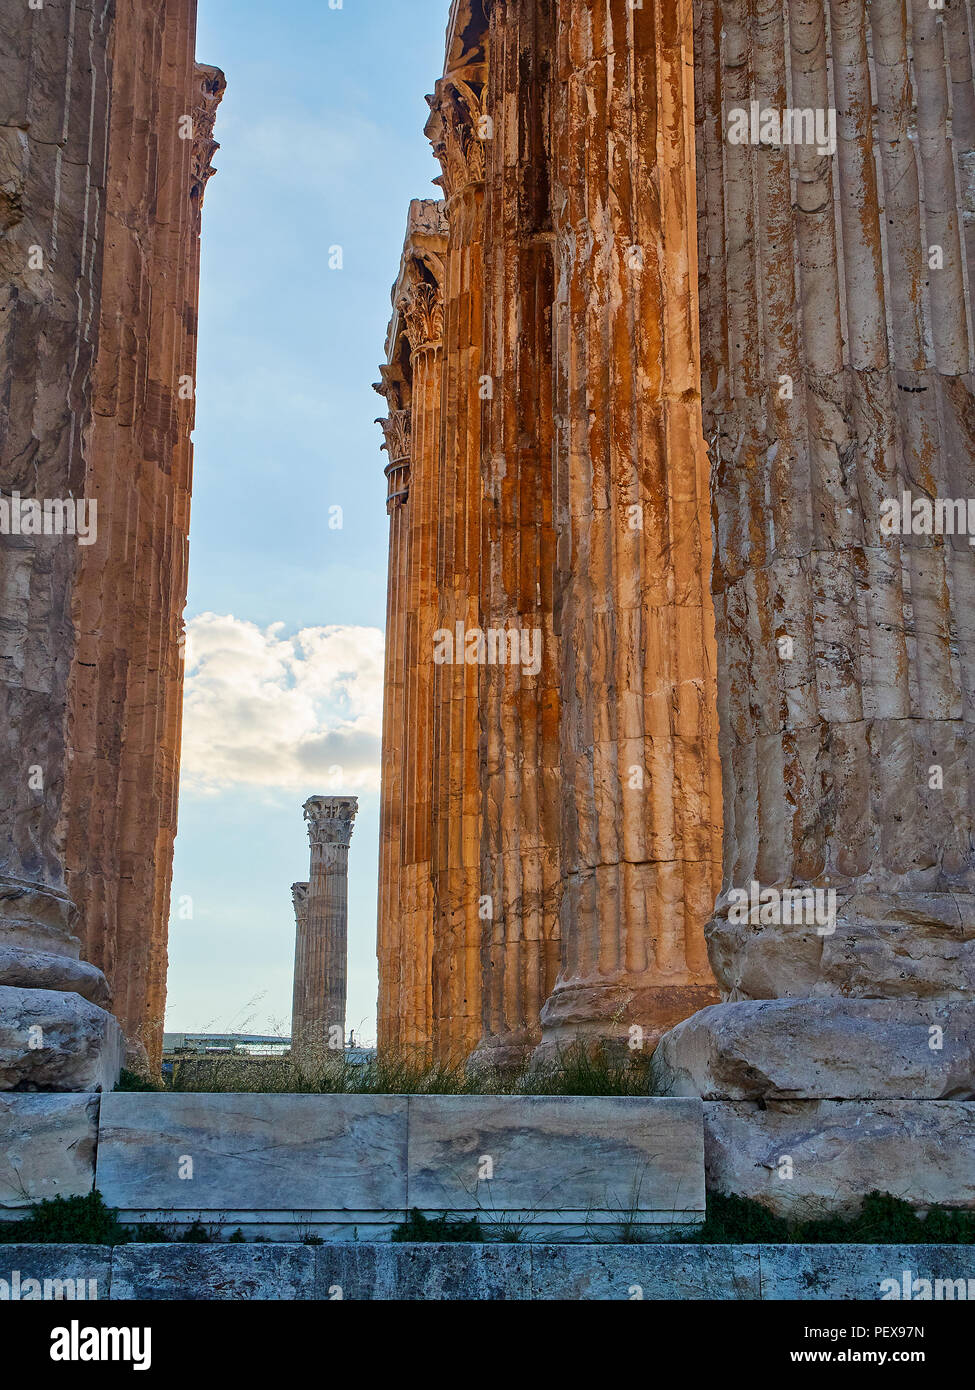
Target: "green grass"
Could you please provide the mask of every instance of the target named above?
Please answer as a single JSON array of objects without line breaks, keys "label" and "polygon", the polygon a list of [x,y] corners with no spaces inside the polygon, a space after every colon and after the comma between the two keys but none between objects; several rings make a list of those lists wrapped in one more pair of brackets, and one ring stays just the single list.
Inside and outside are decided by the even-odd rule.
[{"label": "green grass", "polygon": [[152,1081],[135,1072],[122,1068],[115,1090],[125,1092],[156,1092],[164,1089],[161,1081]]},{"label": "green grass", "polygon": [[478,1218],[460,1218],[447,1213],[435,1218],[427,1218],[421,1211],[413,1209],[405,1222],[395,1228],[391,1236],[392,1242],[445,1243],[461,1242],[466,1243],[484,1243],[486,1238]]},{"label": "green grass", "polygon": [[40,1201],[31,1208],[27,1217],[15,1222],[0,1221],[0,1244],[78,1244],[119,1245],[129,1243],[131,1236],[118,1220],[117,1212],[107,1206],[100,1192],[96,1191],[84,1196],[57,1197]]},{"label": "green grass", "polygon": [[776,1215],[755,1200],[717,1193],[708,1195],[706,1220],[701,1230],[688,1240],[691,1244],[975,1244],[975,1213],[940,1207],[933,1207],[926,1216],[921,1216],[904,1200],[875,1190],[866,1196],[859,1211],[851,1215],[831,1215],[803,1220],[790,1220]]}]

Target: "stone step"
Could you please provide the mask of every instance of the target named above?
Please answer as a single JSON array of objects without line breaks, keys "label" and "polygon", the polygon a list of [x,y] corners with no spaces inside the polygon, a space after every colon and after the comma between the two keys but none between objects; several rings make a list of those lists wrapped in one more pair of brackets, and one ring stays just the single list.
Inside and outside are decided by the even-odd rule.
[{"label": "stone step", "polygon": [[554,1245],[402,1244],[350,1242],[319,1247],[291,1244],[132,1245],[119,1247],[34,1245],[0,1246],[0,1302],[71,1297],[75,1300],[319,1301],[549,1301],[719,1300],[724,1301],[959,1301],[975,1299],[975,1247],[934,1245]]}]

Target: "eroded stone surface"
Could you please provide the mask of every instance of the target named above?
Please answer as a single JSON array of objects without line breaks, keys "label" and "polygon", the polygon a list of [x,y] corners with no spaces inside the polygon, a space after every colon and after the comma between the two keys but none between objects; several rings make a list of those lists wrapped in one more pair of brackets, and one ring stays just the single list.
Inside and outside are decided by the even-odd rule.
[{"label": "eroded stone surface", "polygon": [[0,1302],[37,1301],[100,1301],[110,1297],[112,1252],[109,1247],[90,1245],[73,1245],[5,1244],[0,1247]]},{"label": "eroded stone surface", "polygon": [[[132,1211],[217,1212],[235,1210],[267,1212],[271,1222],[283,1213],[327,1212],[402,1213],[407,1207],[407,1098],[396,1096],[154,1093],[117,1093],[103,1098],[96,1183],[110,1205]],[[193,1180],[182,1180],[178,1171],[181,1154],[193,1158]]]},{"label": "eroded stone surface", "polygon": [[0,986],[0,1090],[77,1091],[111,1091],[118,1079],[124,1056],[124,1041],[120,1027],[112,1015],[74,993]]},{"label": "eroded stone surface", "polygon": [[410,1097],[409,1141],[409,1203],[422,1210],[475,1212],[485,1223],[525,1221],[575,1226],[577,1237],[586,1226],[620,1225],[630,1219],[640,1223],[689,1223],[704,1212],[704,1194],[699,1103],[630,1097],[418,1096]]},{"label": "eroded stone surface", "polygon": [[20,1209],[42,1199],[86,1195],[93,1187],[98,1118],[99,1095],[8,1094],[0,1095],[0,1209]]},{"label": "eroded stone surface", "polygon": [[235,1245],[135,1244],[116,1248],[113,1253],[111,1292],[112,1300],[268,1301],[293,1301],[315,1297],[315,1251],[300,1244]]},{"label": "eroded stone surface", "polygon": [[887,1192],[922,1209],[934,1204],[975,1209],[975,1103],[944,1101],[833,1101],[705,1102],[705,1147],[708,1190],[750,1197],[784,1216],[817,1216],[831,1210],[855,1210],[869,1191]]},{"label": "eroded stone surface", "polygon": [[942,1001],[818,998],[751,1001],[712,1006],[679,1024],[661,1041],[652,1059],[656,1086],[662,1094],[699,1095],[707,1099],[886,1098],[975,1099],[975,1005]]},{"label": "eroded stone surface", "polygon": [[527,1247],[467,1244],[366,1244],[348,1243],[319,1247],[316,1253],[316,1297],[320,1299],[436,1301],[472,1300],[487,1301],[531,1299],[533,1252]]},{"label": "eroded stone surface", "polygon": [[541,1245],[532,1249],[532,1295],[534,1299],[574,1301],[693,1300],[756,1300],[760,1295],[758,1247],[626,1244],[573,1246]]},{"label": "eroded stone surface", "polygon": [[911,1299],[925,1294],[924,1284],[914,1281],[928,1281],[928,1302],[938,1290],[938,1299],[971,1300],[975,1293],[975,1248],[968,1246],[925,1245],[879,1246],[849,1245],[765,1245],[760,1247],[761,1291],[762,1300],[836,1301],[867,1300],[903,1301],[909,1292]]},{"label": "eroded stone surface", "polygon": [[99,1007],[108,1008],[111,1004],[111,994],[106,979],[100,970],[86,962],[50,952],[28,950],[0,942],[0,985],[12,986],[24,989],[42,989],[76,993]]}]

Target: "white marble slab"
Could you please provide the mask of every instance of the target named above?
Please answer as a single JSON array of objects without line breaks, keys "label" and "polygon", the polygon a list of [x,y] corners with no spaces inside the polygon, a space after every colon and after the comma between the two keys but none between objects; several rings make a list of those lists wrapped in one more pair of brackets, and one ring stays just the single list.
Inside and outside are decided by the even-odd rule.
[{"label": "white marble slab", "polygon": [[700,1100],[638,1097],[414,1096],[410,1098],[408,1206],[425,1211],[477,1212],[482,1222],[527,1226],[559,1224],[621,1228],[628,1223],[685,1225],[702,1219],[705,1204],[703,1110]]},{"label": "white marble slab", "polygon": [[118,1093],[103,1097],[95,1183],[111,1206],[131,1211],[205,1213],[259,1211],[266,1213],[403,1211],[406,1205],[407,1098],[397,1096],[156,1093]]}]

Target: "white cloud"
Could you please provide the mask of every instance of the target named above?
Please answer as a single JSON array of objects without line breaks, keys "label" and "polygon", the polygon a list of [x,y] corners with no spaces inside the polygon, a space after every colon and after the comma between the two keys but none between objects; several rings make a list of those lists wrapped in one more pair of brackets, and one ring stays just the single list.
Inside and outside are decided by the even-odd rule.
[{"label": "white cloud", "polygon": [[188,622],[182,760],[183,790],[210,793],[241,785],[329,792],[373,790],[379,787],[384,643],[382,631],[373,627],[335,626],[304,628],[292,637],[282,637],[283,622],[264,628],[233,616],[204,613]]}]

